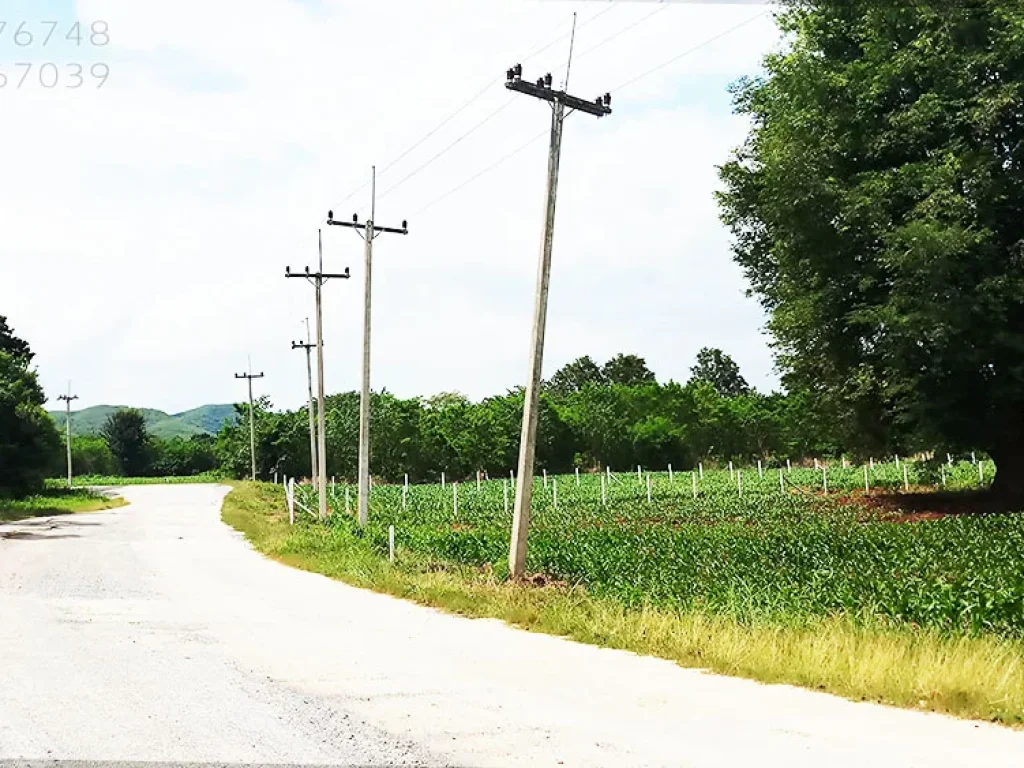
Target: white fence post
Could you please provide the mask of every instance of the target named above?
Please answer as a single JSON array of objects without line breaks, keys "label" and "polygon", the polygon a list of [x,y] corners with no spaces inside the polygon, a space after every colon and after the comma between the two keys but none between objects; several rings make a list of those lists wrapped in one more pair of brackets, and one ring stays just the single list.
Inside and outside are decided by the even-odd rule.
[{"label": "white fence post", "polygon": [[548,481],[546,469],[542,469],[543,477],[543,486],[546,490],[548,486]]},{"label": "white fence post", "polygon": [[743,494],[742,487],[742,475],[741,470],[737,470],[736,474],[738,493],[741,498]]},{"label": "white fence post", "polygon": [[731,480],[734,479],[734,474],[733,461],[730,460],[728,466]]},{"label": "white fence post", "polygon": [[864,465],[863,469],[864,477],[864,482],[865,492],[869,492],[869,475],[868,466]]},{"label": "white fence post", "polygon": [[443,470],[441,473],[441,485],[442,489],[445,488],[445,474]]},{"label": "white fence post", "polygon": [[575,467],[575,478],[576,486],[578,487],[580,486],[579,467]]},{"label": "white fence post", "polygon": [[904,485],[905,491],[909,491],[909,484],[908,469],[907,464],[905,461],[903,465]]},{"label": "white fence post", "polygon": [[757,461],[757,466],[759,477],[759,478],[763,478],[763,471],[762,462],[759,458]]},{"label": "white fence post", "polygon": [[294,525],[295,519],[294,511],[295,503],[295,497],[294,478],[285,479],[286,498],[289,512],[289,519],[290,525]]},{"label": "white fence post", "polygon": [[672,464],[668,464],[668,472],[670,484],[674,484]]},{"label": "white fence post", "polygon": [[703,471],[703,467],[701,462],[699,462],[698,465],[698,471],[700,479],[703,480],[704,475]]},{"label": "white fence post", "polygon": [[791,472],[791,463],[790,459],[787,458],[786,465],[787,463],[787,472]]},{"label": "white fence post", "polygon": [[649,505],[652,499],[651,496],[651,485],[652,481],[651,476],[648,472],[647,479],[647,501]]},{"label": "white fence post", "polygon": [[395,559],[395,528],[393,524],[389,526],[388,536],[389,538],[389,561],[393,563]]},{"label": "white fence post", "polygon": [[945,489],[947,483],[946,478],[946,473],[945,468],[945,464],[940,465],[941,483]]}]

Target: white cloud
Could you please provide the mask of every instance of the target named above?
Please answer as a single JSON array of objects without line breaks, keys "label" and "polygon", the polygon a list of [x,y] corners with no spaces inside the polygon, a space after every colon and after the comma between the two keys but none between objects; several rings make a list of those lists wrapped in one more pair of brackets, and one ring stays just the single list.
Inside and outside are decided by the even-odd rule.
[{"label": "white cloud", "polygon": [[[117,402],[175,410],[243,397],[231,374],[245,367],[247,353],[268,376],[260,384],[280,406],[303,402],[304,362],[287,344],[304,333],[300,318],[312,313],[312,288],[283,276],[284,268],[316,264],[316,228],[329,206],[341,217],[367,209],[368,190],[342,202],[375,162],[382,167],[494,78],[494,85],[462,113],[378,179],[381,194],[510,99],[500,113],[378,203],[379,222],[410,220],[410,235],[378,238],[374,274],[374,385],[407,395],[457,389],[479,398],[523,382],[540,229],[547,140],[542,138],[501,166],[416,217],[414,213],[548,126],[547,107],[501,87],[506,67],[567,31],[572,10],[580,16],[570,91],[596,96],[764,11],[758,6],[615,4],[383,0],[355,3],[269,0],[235,3],[81,0],[76,16],[109,21],[112,45],[101,54],[112,70],[104,89],[3,89],[6,184],[0,186],[0,311],[33,345],[45,387],[55,395],[71,377],[84,405]],[[773,384],[761,313],[744,289],[711,195],[717,183],[714,168],[745,135],[743,119],[730,115],[722,84],[752,71],[778,38],[770,19],[764,16],[624,89],[613,91],[613,116],[598,121],[580,114],[569,119],[564,146],[548,332],[547,371],[582,353],[601,359],[622,350],[644,354],[661,378],[684,379],[699,346],[720,345],[736,357],[753,384]],[[327,383],[331,392],[356,386],[361,332],[362,242],[349,230],[334,228],[324,234],[327,268],[352,267],[353,279],[326,286]],[[567,39],[523,64],[530,77],[564,65]],[[587,50],[654,12],[650,18],[591,52]]]}]

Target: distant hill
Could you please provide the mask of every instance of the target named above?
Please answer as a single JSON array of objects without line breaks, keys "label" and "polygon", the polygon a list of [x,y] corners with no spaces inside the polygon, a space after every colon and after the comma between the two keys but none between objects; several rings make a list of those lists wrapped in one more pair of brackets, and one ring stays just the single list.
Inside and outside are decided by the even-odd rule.
[{"label": "distant hill", "polygon": [[[187,437],[196,434],[216,434],[224,423],[235,420],[234,406],[229,404],[210,404],[176,414],[168,414],[160,410],[141,408],[149,433],[160,438]],[[98,405],[78,411],[72,411],[72,431],[78,434],[98,434],[109,415],[127,406]],[[65,420],[65,411],[49,411],[51,416],[59,427],[63,428]]]}]

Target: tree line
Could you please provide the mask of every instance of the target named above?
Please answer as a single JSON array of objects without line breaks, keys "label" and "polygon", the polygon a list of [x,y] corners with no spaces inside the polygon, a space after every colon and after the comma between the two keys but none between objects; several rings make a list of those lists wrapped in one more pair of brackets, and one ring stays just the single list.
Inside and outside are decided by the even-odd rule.
[{"label": "tree line", "polygon": [[[798,460],[804,457],[838,455],[845,447],[830,436],[826,416],[803,394],[759,394],[746,383],[734,361],[720,350],[702,349],[686,383],[660,383],[640,356],[620,354],[600,366],[587,356],[569,363],[543,384],[539,419],[537,469],[553,472],[604,468],[625,469],[637,466],[686,469],[700,462]],[[386,391],[371,394],[371,473],[385,482],[437,480],[443,470],[449,479],[471,478],[477,471],[501,477],[517,465],[524,392],[519,388],[474,402],[459,393],[444,393],[425,398],[402,399]],[[257,472],[264,479],[276,472],[303,478],[311,473],[307,409],[273,411],[267,398],[260,398],[255,409]],[[359,396],[355,391],[325,397],[327,474],[350,480],[356,476]],[[248,405],[236,405],[238,420],[221,428],[214,447],[223,469],[234,476],[245,477],[249,470]]]}]

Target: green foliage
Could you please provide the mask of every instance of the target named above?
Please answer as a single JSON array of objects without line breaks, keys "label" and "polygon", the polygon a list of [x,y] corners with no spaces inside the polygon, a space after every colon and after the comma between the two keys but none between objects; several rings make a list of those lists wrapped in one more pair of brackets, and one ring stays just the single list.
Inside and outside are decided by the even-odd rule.
[{"label": "green foliage", "polygon": [[165,476],[191,476],[210,472],[217,468],[218,463],[215,451],[215,437],[207,434],[197,434],[187,438],[178,437],[166,440],[150,439],[148,453],[149,459],[146,469],[146,475]]},{"label": "green foliage", "polygon": [[655,382],[655,374],[649,370],[644,359],[635,355],[620,353],[606,362],[601,370],[602,379],[607,382],[613,384],[632,386]]},{"label": "green foliage", "polygon": [[87,475],[108,475],[115,474],[118,470],[117,460],[104,438],[92,435],[84,435],[80,436],[72,434],[72,463],[73,471],[76,476]]},{"label": "green foliage", "polygon": [[583,356],[567,364],[557,371],[547,384],[548,391],[558,396],[564,396],[580,390],[588,384],[601,384],[606,383],[606,378],[601,368],[588,356]]},{"label": "green foliage", "polygon": [[[647,501],[647,476],[615,475],[607,485],[607,505],[601,503],[601,474],[582,473],[578,487],[573,475],[536,479],[527,569],[585,587],[591,594],[611,598],[628,606],[717,613],[742,621],[796,625],[839,615],[871,626],[915,625],[950,634],[1024,636],[1024,516],[961,517],[915,523],[896,523],[857,507],[845,507],[820,494],[823,473],[814,469],[770,469],[763,475],[747,469],[740,478],[727,471],[651,475],[651,502]],[[411,485],[405,494],[400,486],[377,486],[372,491],[369,526],[359,534],[379,553],[386,555],[388,526],[395,525],[398,547],[414,556],[506,572],[513,489],[504,480],[452,485]],[[828,468],[829,489],[853,490],[863,486],[863,468]],[[328,524],[354,534],[359,531],[352,517],[344,514],[344,489],[338,486],[329,500],[335,513]],[[947,468],[948,487],[977,488],[977,467],[966,462]],[[902,485],[904,469],[888,463],[870,470],[872,488]],[[926,464],[906,464],[911,483],[926,481],[931,470]],[[305,504],[315,510],[311,487],[298,489]],[[786,490],[778,488],[781,471]]]},{"label": "green foliage", "polygon": [[109,415],[100,433],[116,460],[119,471],[129,476],[145,474],[150,462],[149,447],[149,438],[143,413],[137,409],[121,409]]},{"label": "green foliage", "polygon": [[719,349],[705,347],[698,352],[695,365],[691,369],[691,379],[705,382],[713,386],[720,396],[727,397],[733,397],[750,394],[751,389],[741,374],[738,366],[731,357]]},{"label": "green foliage", "polygon": [[5,317],[0,316],[0,495],[19,495],[41,489],[46,477],[54,473],[59,465],[59,438],[53,423],[47,416],[42,407],[46,399],[35,373],[30,367],[33,354],[25,341],[15,336],[7,324]]},{"label": "green foliage", "polygon": [[788,0],[778,20],[787,34],[788,48],[767,58],[764,77],[741,82],[735,90],[737,110],[752,122],[752,132],[733,160],[721,169],[723,218],[735,235],[734,255],[767,311],[788,386],[826,404],[852,445],[876,453],[884,445],[912,448],[939,444],[985,448],[1001,467],[1002,490],[1016,502],[1024,501],[1024,123],[1024,6],[1016,0],[939,1],[881,4],[867,0]]}]

